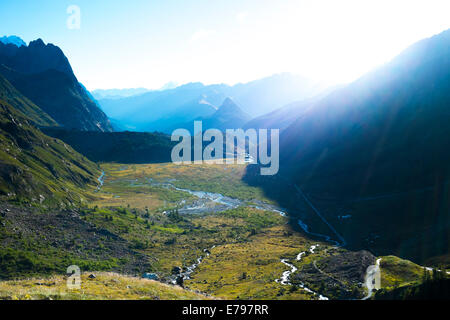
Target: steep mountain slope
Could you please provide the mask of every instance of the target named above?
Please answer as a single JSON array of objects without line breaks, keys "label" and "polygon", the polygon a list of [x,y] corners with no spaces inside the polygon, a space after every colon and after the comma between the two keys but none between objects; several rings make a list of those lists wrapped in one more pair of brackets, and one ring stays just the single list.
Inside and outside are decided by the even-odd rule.
[{"label": "steep mountain slope", "polygon": [[[444,171],[448,164],[450,152],[444,147],[450,138],[450,115],[449,111],[450,93],[450,30],[439,35],[416,44],[404,52],[390,63],[341,90],[337,91],[318,102],[288,128],[282,138],[282,159],[299,173],[297,183],[304,184],[327,175],[327,189],[346,193],[351,189],[356,196],[379,191],[393,191],[434,182],[437,177],[444,178]],[[346,180],[347,191],[335,175],[351,169],[353,181]],[[316,166],[316,175],[301,175],[305,168]],[[330,179],[330,175],[336,178],[336,185]]]},{"label": "steep mountain slope", "polygon": [[27,116],[35,125],[42,126],[57,126],[57,124],[51,117],[32,102],[26,98],[20,93],[0,74],[0,99],[4,100],[13,107]]},{"label": "steep mountain slope", "polygon": [[323,83],[319,83],[300,76],[288,73],[277,74],[261,79],[241,84],[236,84],[227,90],[227,95],[232,97],[239,105],[243,106],[244,110],[253,117],[260,116],[271,112],[282,106],[289,104],[296,101],[312,98],[327,88],[328,86]]},{"label": "steep mountain slope", "polygon": [[295,102],[269,113],[258,117],[251,120],[244,124],[245,129],[251,128],[260,129],[278,129],[282,130],[286,129],[290,125],[306,111],[313,103],[310,99],[305,101]]},{"label": "steep mountain slope", "polygon": [[310,108],[316,103],[328,95],[332,92],[338,89],[343,86],[333,86],[323,90],[318,94],[313,97],[303,100],[291,103],[288,104],[276,110],[258,117],[254,118],[244,125],[244,129],[253,128],[258,129],[256,128],[278,129],[283,130],[290,126],[293,122],[301,116]]},{"label": "steep mountain slope", "polygon": [[449,248],[450,212],[449,176],[450,172],[450,111],[450,30],[415,44],[389,63],[342,89],[336,91],[314,104],[280,135],[280,174],[302,189],[318,211],[343,235],[350,247],[369,248],[376,253],[392,253],[418,261],[422,261],[429,257],[447,253]]},{"label": "steep mountain slope", "polygon": [[39,39],[26,46],[18,47],[12,44],[6,44],[0,43],[0,73],[20,92],[50,116],[59,124],[65,127],[91,131],[112,131],[112,127],[106,116],[90,97],[87,91],[78,82],[66,57],[59,48],[51,44],[44,44],[43,40]]},{"label": "steep mountain slope", "polygon": [[[9,88],[5,79],[0,78],[6,86],[0,86],[0,147],[0,199],[24,201],[36,201],[51,206],[63,206],[78,202],[85,197],[85,193],[96,186],[96,178],[100,173],[96,165],[88,160],[60,141],[46,136],[32,125],[33,121],[23,114],[20,110],[27,107],[15,108],[3,98],[9,94],[4,90]],[[21,100],[26,102],[26,98],[20,96],[16,90],[14,100],[15,105],[19,105]]]}]

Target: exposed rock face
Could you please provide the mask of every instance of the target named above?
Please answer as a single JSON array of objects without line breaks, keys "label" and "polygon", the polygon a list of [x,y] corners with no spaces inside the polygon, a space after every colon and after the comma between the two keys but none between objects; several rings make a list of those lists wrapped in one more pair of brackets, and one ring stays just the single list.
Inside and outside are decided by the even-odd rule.
[{"label": "exposed rock face", "polygon": [[40,39],[31,42],[28,46],[17,46],[13,44],[5,44],[0,42],[0,73],[19,91],[49,115],[59,124],[69,129],[76,129],[86,131],[114,131],[107,117],[92,99],[86,89],[80,84],[75,76],[68,60],[60,48],[51,44],[46,44]]},{"label": "exposed rock face", "polygon": [[68,60],[60,48],[52,44],[45,44],[42,39],[37,39],[29,43],[29,46],[24,46],[18,47],[14,45],[0,45],[0,62],[10,68],[22,73],[39,73],[48,70],[55,70],[63,73],[76,80],[72,69]]},{"label": "exposed rock face", "polygon": [[178,266],[174,266],[172,269],[172,273],[173,275],[177,275],[181,273],[182,269],[182,268]]}]

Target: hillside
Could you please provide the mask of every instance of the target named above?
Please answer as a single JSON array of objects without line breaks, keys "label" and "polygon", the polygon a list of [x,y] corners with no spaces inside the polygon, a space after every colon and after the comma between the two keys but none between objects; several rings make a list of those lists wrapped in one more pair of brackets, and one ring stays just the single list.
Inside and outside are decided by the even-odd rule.
[{"label": "hillside", "polygon": [[270,113],[257,117],[251,120],[244,124],[244,129],[254,128],[255,129],[280,129],[280,132],[288,127],[307,110],[312,104],[311,100],[307,100],[305,101],[295,102],[274,111]]},{"label": "hillside", "polygon": [[[378,254],[394,253],[420,262],[427,258],[448,252],[450,224],[448,188],[450,153],[446,146],[450,144],[450,122],[448,106],[450,102],[450,30],[429,39],[425,39],[409,48],[391,62],[315,103],[280,135],[280,176],[290,176],[290,181],[304,190],[311,201],[354,248],[369,248]],[[344,221],[338,217],[343,216],[350,217]]]},{"label": "hillside", "polygon": [[328,95],[342,86],[333,86],[322,90],[315,95],[306,99],[290,103],[269,113],[258,116],[245,123],[244,128],[246,129],[250,128],[259,129],[278,129],[282,131],[287,128],[300,117],[310,108],[316,103]]},{"label": "hillside", "polygon": [[68,290],[66,285],[67,281],[66,277],[60,276],[54,276],[42,279],[36,278],[27,280],[9,281],[4,281],[0,282],[0,298],[6,300],[121,300],[125,299],[130,300],[189,300],[212,299],[204,295],[189,291],[177,286],[172,286],[155,281],[112,273],[101,272],[103,273],[95,273],[96,279],[89,279],[89,273],[81,275],[81,289]]},{"label": "hillside", "polygon": [[[32,110],[34,115],[44,115],[32,104],[11,87],[4,78],[0,77],[0,120],[0,196],[5,199],[12,200],[29,201],[54,206],[79,202],[84,195],[86,189],[94,188],[97,183],[96,179],[100,173],[96,165],[79,154],[63,142],[46,136],[32,125],[33,121],[18,110]],[[17,108],[6,101],[11,101]],[[14,95],[10,96],[11,91]]]},{"label": "hillside", "polygon": [[49,126],[59,126],[50,116],[28,99],[26,98],[20,93],[0,74],[0,99],[1,99],[9,104],[17,110],[21,112],[29,118],[35,125],[44,127]]}]

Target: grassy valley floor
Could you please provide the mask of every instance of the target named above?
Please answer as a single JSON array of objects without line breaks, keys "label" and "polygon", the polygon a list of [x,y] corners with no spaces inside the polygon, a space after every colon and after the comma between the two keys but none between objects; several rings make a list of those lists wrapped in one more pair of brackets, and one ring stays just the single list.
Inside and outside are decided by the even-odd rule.
[{"label": "grassy valley floor", "polygon": [[[261,189],[247,185],[240,179],[245,173],[246,165],[176,165],[171,163],[134,165],[105,163],[100,166],[105,173],[103,182],[92,196],[96,199],[84,207],[66,212],[54,212],[15,208],[8,205],[3,208],[0,229],[1,254],[3,261],[0,272],[0,298],[105,299],[192,299],[213,297],[227,299],[308,299],[331,298],[360,298],[365,296],[363,259],[368,263],[374,263],[376,257],[356,253],[348,262],[350,271],[332,264],[340,264],[347,251],[332,244],[313,240],[291,228],[285,212],[263,194]],[[390,270],[382,279],[386,287],[420,280],[420,266],[406,264],[400,273],[395,271],[399,263],[387,258],[382,260],[381,269]],[[65,278],[54,274],[64,274],[67,267],[73,264],[79,265],[84,273],[81,292],[63,291]],[[158,283],[140,278],[146,272],[158,278]],[[177,278],[184,277],[184,290],[173,284]],[[96,279],[87,279],[87,273],[96,273]],[[339,291],[325,286],[334,287],[339,282]],[[42,276],[49,277],[40,285]],[[129,276],[107,273],[111,271]],[[413,271],[405,274],[404,269]]]}]

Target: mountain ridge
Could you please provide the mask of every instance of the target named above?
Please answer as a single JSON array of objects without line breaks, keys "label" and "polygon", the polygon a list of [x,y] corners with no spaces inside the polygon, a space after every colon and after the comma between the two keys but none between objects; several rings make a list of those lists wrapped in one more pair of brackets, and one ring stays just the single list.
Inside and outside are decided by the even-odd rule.
[{"label": "mountain ridge", "polygon": [[[137,131],[152,131],[156,130],[170,133],[181,124],[192,121],[197,118],[211,116],[226,97],[233,97],[234,101],[240,105],[244,111],[252,117],[264,114],[286,104],[308,97],[313,96],[325,90],[326,86],[305,79],[291,74],[280,74],[246,83],[240,83],[233,86],[222,84],[205,85],[199,82],[188,83],[172,89],[151,91],[140,95],[121,99],[100,99],[99,103],[105,113],[110,117],[121,123],[124,127],[133,128]],[[122,107],[127,104],[127,108]],[[151,114],[147,110],[152,110]]]},{"label": "mountain ridge", "polygon": [[46,44],[40,39],[32,41],[28,46],[17,47],[13,45],[0,43],[0,72],[14,87],[46,113],[61,126],[83,130],[104,131],[113,131],[112,127],[107,117],[90,97],[88,92],[78,81],[75,76],[68,60],[60,48],[51,44]]},{"label": "mountain ridge", "polygon": [[[390,62],[350,84],[331,93],[315,102],[280,134],[280,177],[288,177],[288,186],[296,185],[347,241],[350,248],[367,248],[378,254],[390,253],[420,262],[447,252],[450,226],[448,188],[450,177],[450,152],[444,146],[450,145],[450,115],[448,108],[450,101],[450,29],[440,34],[417,43],[408,48]],[[266,190],[282,201],[287,201],[282,191],[276,196],[269,182]],[[351,217],[344,223],[339,217],[340,211]],[[308,213],[296,211],[304,219],[312,219]],[[250,183],[254,179],[250,171],[246,178]],[[280,180],[282,190],[287,188],[286,181]],[[320,222],[314,225],[320,228]]]}]

